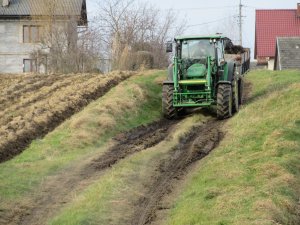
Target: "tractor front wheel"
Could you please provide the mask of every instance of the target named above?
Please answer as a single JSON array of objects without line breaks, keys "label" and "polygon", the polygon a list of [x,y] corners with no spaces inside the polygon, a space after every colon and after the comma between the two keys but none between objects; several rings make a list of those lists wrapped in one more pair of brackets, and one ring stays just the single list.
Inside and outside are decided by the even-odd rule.
[{"label": "tractor front wheel", "polygon": [[224,119],[228,118],[232,116],[232,108],[233,102],[232,93],[232,89],[231,85],[227,84],[221,84],[218,86],[217,99],[217,115],[218,119]]},{"label": "tractor front wheel", "polygon": [[178,110],[173,105],[173,98],[174,86],[172,85],[163,85],[162,98],[162,111],[165,118],[169,119],[173,119],[177,118],[178,114]]}]

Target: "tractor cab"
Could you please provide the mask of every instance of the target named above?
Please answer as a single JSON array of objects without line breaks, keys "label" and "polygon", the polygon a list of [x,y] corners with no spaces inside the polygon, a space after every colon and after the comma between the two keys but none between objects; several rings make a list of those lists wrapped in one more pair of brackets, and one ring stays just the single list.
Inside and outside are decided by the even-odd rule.
[{"label": "tractor cab", "polygon": [[199,40],[185,40],[181,42],[181,48],[179,52],[182,54],[178,56],[182,63],[182,73],[183,79],[192,79],[205,78],[207,74],[207,62],[208,57],[215,58],[215,54],[214,45],[207,39],[201,39]]}]

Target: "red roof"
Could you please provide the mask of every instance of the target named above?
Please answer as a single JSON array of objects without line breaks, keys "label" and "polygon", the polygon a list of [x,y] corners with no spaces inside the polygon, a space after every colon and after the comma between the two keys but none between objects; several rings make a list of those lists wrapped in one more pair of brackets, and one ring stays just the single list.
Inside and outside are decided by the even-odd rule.
[{"label": "red roof", "polygon": [[297,10],[256,10],[256,23],[255,46],[255,58],[260,57],[275,57],[276,45],[276,37],[291,37],[300,36],[300,17],[297,17]]}]

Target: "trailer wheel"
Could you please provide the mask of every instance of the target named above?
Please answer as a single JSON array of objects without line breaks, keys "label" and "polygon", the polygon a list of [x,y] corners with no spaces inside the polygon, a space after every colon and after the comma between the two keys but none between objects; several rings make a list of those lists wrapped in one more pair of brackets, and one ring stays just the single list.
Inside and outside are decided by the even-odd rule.
[{"label": "trailer wheel", "polygon": [[235,81],[234,80],[232,93],[233,97],[233,105],[232,112],[235,113],[239,111],[239,107],[240,103],[239,105],[240,100],[239,89],[240,91],[239,87],[239,83],[241,82],[237,81]]},{"label": "trailer wheel", "polygon": [[178,110],[173,106],[173,98],[174,86],[172,85],[163,85],[162,98],[162,108],[163,116],[168,119],[173,119],[177,118],[178,114]]},{"label": "trailer wheel", "polygon": [[232,116],[232,105],[233,101],[232,96],[232,89],[231,85],[227,84],[219,84],[218,88],[217,99],[217,115],[218,119],[224,119],[228,118]]},{"label": "trailer wheel", "polygon": [[242,77],[239,82],[239,105],[242,105],[243,104],[243,100],[244,96],[243,97],[244,93],[244,81]]}]

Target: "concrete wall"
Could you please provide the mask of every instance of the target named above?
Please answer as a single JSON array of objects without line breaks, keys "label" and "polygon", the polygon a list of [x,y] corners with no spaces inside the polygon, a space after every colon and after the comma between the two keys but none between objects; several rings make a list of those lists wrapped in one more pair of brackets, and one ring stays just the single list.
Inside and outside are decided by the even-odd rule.
[{"label": "concrete wall", "polygon": [[270,58],[268,62],[268,70],[274,70],[275,60],[274,58]]},{"label": "concrete wall", "polygon": [[29,21],[12,21],[7,20],[3,21],[0,21],[0,73],[23,73],[23,59],[30,59],[30,53],[35,49],[39,48],[39,44],[23,43],[23,25],[29,25],[33,24]]},{"label": "concrete wall", "polygon": [[[30,53],[41,48],[41,44],[31,43],[23,43],[23,25],[36,25],[35,21],[17,20],[1,20],[0,23],[0,73],[23,73],[23,59],[30,59]],[[67,28],[73,30],[75,44],[77,39],[77,27],[76,23],[71,23],[72,25]],[[71,21],[58,21],[55,27],[64,29],[65,25]],[[38,69],[41,72],[45,71],[45,65]]]}]

